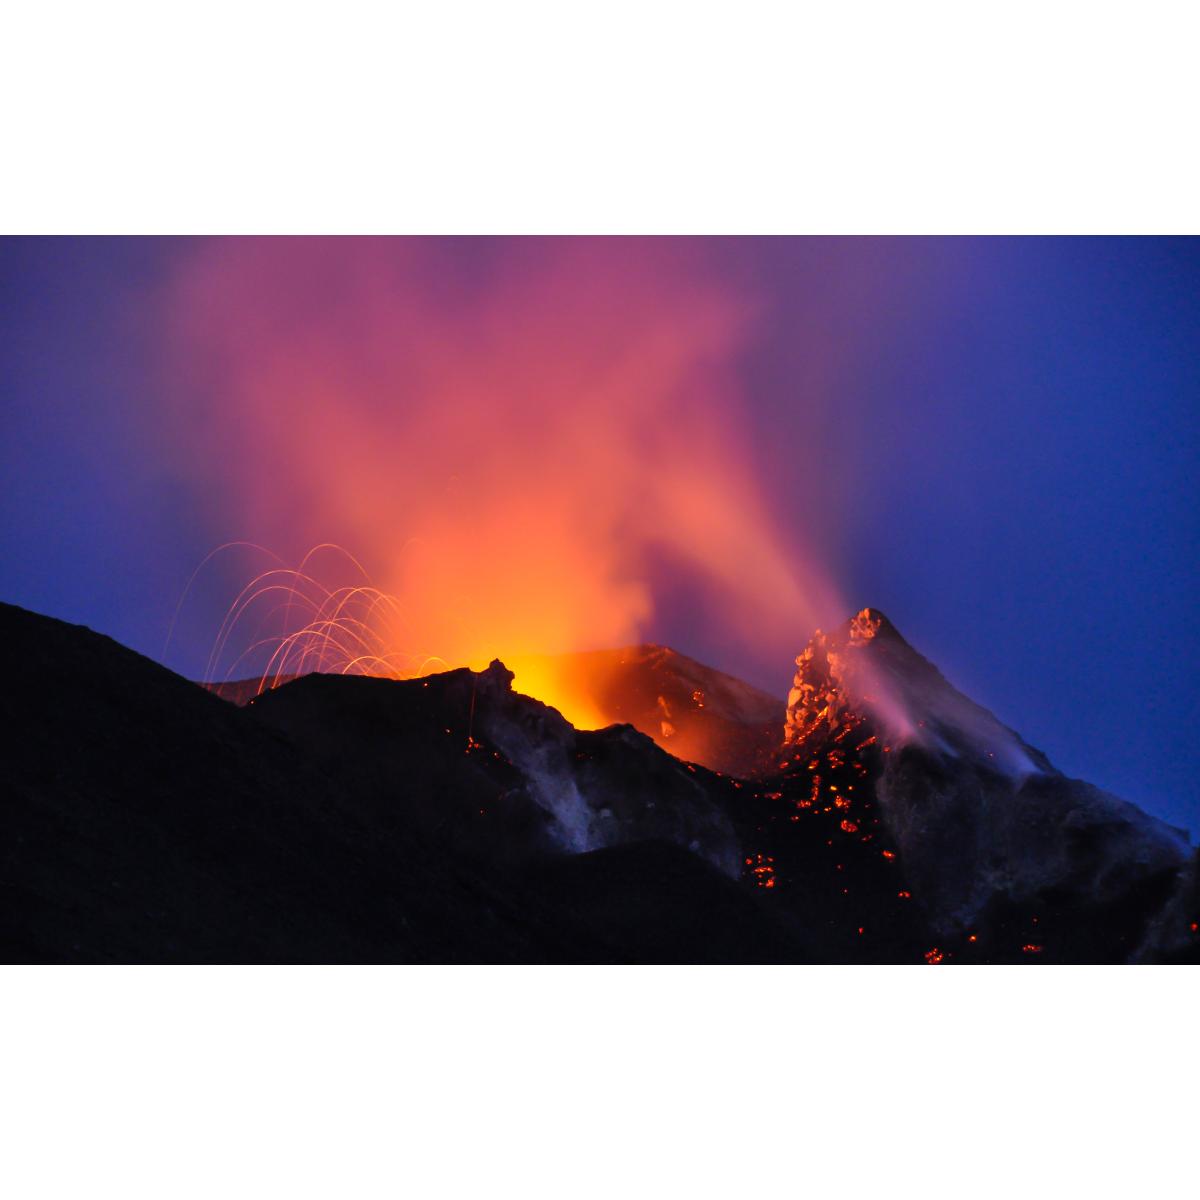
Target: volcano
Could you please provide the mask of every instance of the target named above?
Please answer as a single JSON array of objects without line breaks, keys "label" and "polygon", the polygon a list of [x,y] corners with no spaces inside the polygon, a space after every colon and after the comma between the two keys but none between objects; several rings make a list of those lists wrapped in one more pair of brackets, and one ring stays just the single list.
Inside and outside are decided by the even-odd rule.
[{"label": "volcano", "polygon": [[1198,860],[1185,835],[1102,790],[1060,774],[1043,754],[955,689],[878,611],[869,608],[803,647],[786,703],[665,647],[643,646],[572,656],[566,665],[616,723],[585,731],[529,695],[502,662],[408,680],[306,674],[256,696],[257,686],[223,685],[216,696],[92,631],[4,605],[0,617],[9,659],[1,712],[8,739],[0,945],[6,961],[523,962],[1102,962],[1198,960]]}]

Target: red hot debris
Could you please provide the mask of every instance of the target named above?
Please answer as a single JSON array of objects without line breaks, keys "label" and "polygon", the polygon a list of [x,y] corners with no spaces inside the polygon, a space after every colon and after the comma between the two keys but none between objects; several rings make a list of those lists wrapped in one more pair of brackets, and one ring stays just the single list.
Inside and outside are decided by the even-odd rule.
[{"label": "red hot debris", "polygon": [[753,878],[756,885],[763,888],[774,888],[776,884],[774,861],[772,856],[756,854],[745,859],[745,864]]}]

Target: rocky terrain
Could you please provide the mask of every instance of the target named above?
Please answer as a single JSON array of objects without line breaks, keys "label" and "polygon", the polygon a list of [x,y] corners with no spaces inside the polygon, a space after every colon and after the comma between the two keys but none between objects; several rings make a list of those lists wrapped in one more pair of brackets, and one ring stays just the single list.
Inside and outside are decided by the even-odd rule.
[{"label": "rocky terrain", "polygon": [[629,721],[596,732],[576,730],[555,710],[516,691],[503,664],[404,681],[311,674],[253,698],[256,688],[229,692],[231,704],[100,635],[10,606],[0,606],[9,664],[0,704],[7,745],[0,893],[0,957],[8,961],[237,962],[905,962],[1196,961],[1197,863],[1186,836],[1092,786],[1062,777],[1042,755],[953,688],[873,609],[804,647],[787,706],[664,647],[635,647],[597,657],[596,678]]},{"label": "rocky terrain", "polygon": [[[812,885],[813,870],[784,833],[789,824],[825,821],[830,848],[841,861],[864,848],[888,867],[895,886],[889,900],[921,914],[918,924],[933,961],[1116,961],[1196,955],[1194,884],[1196,855],[1186,835],[1092,785],[1062,776],[1043,754],[955,689],[876,610],[864,610],[831,634],[817,633],[799,657],[773,793],[787,819],[773,811],[762,827],[778,888],[790,890],[798,873]],[[1162,929],[1160,913],[1177,910],[1170,936]],[[852,867],[839,861],[830,876],[834,886]],[[847,905],[853,903],[854,887],[843,883]],[[860,934],[873,936],[865,913]]]}]

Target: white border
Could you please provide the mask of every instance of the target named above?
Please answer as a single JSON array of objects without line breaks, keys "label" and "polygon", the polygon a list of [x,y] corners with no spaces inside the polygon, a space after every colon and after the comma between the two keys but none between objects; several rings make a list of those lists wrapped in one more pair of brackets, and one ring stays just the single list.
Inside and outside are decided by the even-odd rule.
[{"label": "white border", "polygon": [[[1063,3],[648,4],[338,5],[218,3],[203,5],[47,3],[6,12],[0,32],[0,105],[6,117],[0,232],[762,233],[767,232],[1195,232],[1198,220],[1194,5]],[[293,970],[58,969],[1,971],[0,1185],[7,1196],[230,1196],[743,1195],[1157,1195],[1194,1186],[1197,970],[1187,969]]]},{"label": "white border", "polygon": [[0,232],[750,233],[1195,232],[1200,198],[1195,143],[1197,11],[1193,4],[1009,0],[1005,5],[867,0],[845,5],[743,1],[739,5],[612,0],[604,5],[549,2],[327,5],[220,0],[194,7],[118,0],[110,4],[54,3],[12,9],[4,19],[0,101],[5,117],[5,184],[0,199]]},{"label": "white border", "polygon": [[1098,1197],[1187,1193],[1195,1172],[1196,969],[916,968],[869,969],[315,968],[272,969],[72,968],[4,973],[1,1187],[13,1197],[368,1197],[861,1195]]}]

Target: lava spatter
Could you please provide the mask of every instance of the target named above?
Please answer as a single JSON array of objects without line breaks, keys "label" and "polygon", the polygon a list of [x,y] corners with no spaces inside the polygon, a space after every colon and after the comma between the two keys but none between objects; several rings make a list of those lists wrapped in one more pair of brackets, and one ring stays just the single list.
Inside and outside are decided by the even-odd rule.
[{"label": "lava spatter", "polygon": [[[827,683],[817,686],[818,673],[809,674],[801,697],[808,710],[790,722],[778,770],[746,799],[746,847],[744,879],[761,888],[770,888],[770,904],[794,915],[807,928],[820,930],[828,958],[839,961],[922,961],[930,943],[922,926],[921,909],[897,896],[905,880],[894,849],[881,855],[877,840],[882,828],[873,786],[883,767],[879,738],[867,715],[854,709]],[[799,663],[819,661],[822,647],[811,645]]]}]

